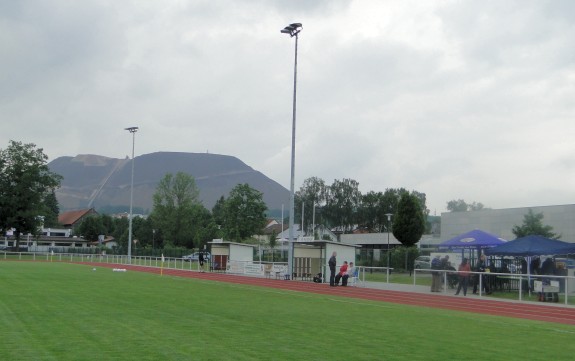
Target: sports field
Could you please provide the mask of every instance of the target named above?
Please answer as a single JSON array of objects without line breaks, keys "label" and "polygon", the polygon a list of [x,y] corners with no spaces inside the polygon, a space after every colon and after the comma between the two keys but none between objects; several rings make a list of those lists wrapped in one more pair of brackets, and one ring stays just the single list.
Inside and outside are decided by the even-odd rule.
[{"label": "sports field", "polygon": [[112,268],[75,264],[51,262],[0,261],[0,360],[550,360],[571,360],[575,352],[575,326],[562,324],[368,300],[237,283],[220,282],[204,278],[174,276],[169,274],[138,272],[113,272]]}]

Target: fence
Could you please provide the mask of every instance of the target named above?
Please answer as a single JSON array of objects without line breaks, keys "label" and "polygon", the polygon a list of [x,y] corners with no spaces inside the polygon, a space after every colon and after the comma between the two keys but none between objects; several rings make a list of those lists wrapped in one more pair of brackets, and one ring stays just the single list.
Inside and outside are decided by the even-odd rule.
[{"label": "fence", "polygon": [[[66,253],[52,253],[14,252],[2,251],[0,254],[0,259],[24,260],[29,261],[68,262],[84,262],[127,265],[131,265],[149,267],[161,267],[169,269],[200,271],[200,267],[199,262],[175,257],[132,256],[130,261],[126,255],[88,254]],[[287,264],[280,262],[266,262],[230,261],[224,271],[227,273],[257,276],[266,276],[266,269],[265,265],[271,265],[271,269],[275,274],[283,272],[287,273]],[[204,267],[211,270],[212,263],[209,260]]]},{"label": "fence", "polygon": [[[569,297],[575,297],[575,277],[571,276],[545,275],[489,272],[469,272],[470,276],[469,287],[477,288],[479,291],[479,296],[482,296],[485,284],[490,291],[507,292],[512,293],[517,292],[518,300],[523,300],[524,294],[529,294],[536,293],[545,298],[548,293],[556,294],[557,297],[553,297],[553,302],[558,302],[559,296],[563,296],[565,305],[569,304]],[[459,276],[457,271],[449,270],[438,270],[414,269],[413,286],[417,284],[417,275],[439,273],[442,280],[444,294],[451,287],[457,286]]]},{"label": "fence", "polygon": [[[517,293],[519,301],[523,300],[524,295],[535,293],[543,296],[545,301],[549,300],[547,294],[553,294],[552,301],[558,302],[562,296],[564,304],[569,305],[569,298],[573,299],[575,295],[575,276],[534,275],[511,273],[481,272],[470,272],[471,278],[476,277],[480,296],[482,296],[484,282],[487,282],[490,289],[510,294]],[[182,258],[170,257],[132,256],[130,261],[126,255],[86,254],[64,253],[40,253],[0,251],[0,260],[16,260],[62,262],[84,262],[153,267],[181,270],[200,271],[199,262],[191,262]],[[287,266],[285,262],[267,262],[235,261],[230,263],[223,272],[248,276],[269,277],[273,275],[277,278],[283,279],[287,271]],[[388,284],[397,282],[391,279],[391,272],[394,268],[356,266],[359,271],[358,278],[360,286],[375,283],[384,283]],[[443,292],[447,293],[449,288],[457,285],[458,272],[451,270],[436,270],[414,269],[413,274],[413,286],[422,288],[427,286],[417,285],[422,278],[429,279],[429,275],[435,272],[439,273],[445,287]],[[211,263],[207,262],[206,268],[211,269]],[[329,276],[329,269],[325,274],[327,279]],[[473,287],[475,283],[471,282],[469,287]]]}]

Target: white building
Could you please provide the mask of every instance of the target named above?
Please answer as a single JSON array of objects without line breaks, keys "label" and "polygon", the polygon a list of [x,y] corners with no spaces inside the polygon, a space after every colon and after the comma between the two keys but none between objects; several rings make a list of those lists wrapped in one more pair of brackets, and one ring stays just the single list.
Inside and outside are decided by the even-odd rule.
[{"label": "white building", "polygon": [[542,223],[552,227],[554,233],[561,235],[560,240],[567,242],[575,242],[575,204],[569,205],[537,206],[520,208],[498,209],[485,209],[477,211],[455,212],[450,212],[442,213],[441,218],[441,240],[444,241],[466,232],[476,229],[491,233],[507,240],[512,240],[516,238],[512,232],[513,226],[521,226],[524,220],[524,216],[528,213],[530,208],[534,214],[543,214],[543,218]]}]

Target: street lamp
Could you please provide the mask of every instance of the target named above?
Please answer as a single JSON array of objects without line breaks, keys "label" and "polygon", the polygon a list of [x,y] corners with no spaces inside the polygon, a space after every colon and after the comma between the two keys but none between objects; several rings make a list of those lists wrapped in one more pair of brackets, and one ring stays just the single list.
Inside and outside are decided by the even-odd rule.
[{"label": "street lamp", "polygon": [[132,156],[131,182],[130,197],[130,205],[129,218],[128,253],[128,263],[131,264],[131,255],[132,233],[132,221],[133,215],[132,217],[133,205],[133,195],[134,173],[134,160],[135,138],[135,134],[139,128],[137,127],[129,127],[124,129],[128,131],[133,135]]},{"label": "street lamp", "polygon": [[390,238],[390,226],[391,218],[393,214],[389,213],[385,214],[387,217],[388,224],[387,231],[388,234],[387,239],[387,271],[389,275],[390,257],[390,244],[389,246]]},{"label": "street lamp", "polygon": [[296,121],[296,100],[297,78],[297,59],[298,39],[298,35],[302,29],[302,23],[292,23],[281,30],[281,33],[287,34],[291,37],[295,37],[295,50],[294,73],[293,101],[292,118],[292,128],[291,151],[291,169],[290,192],[289,229],[289,233],[288,266],[288,274],[290,278],[293,274],[293,238],[294,216],[294,185],[295,163],[295,143]]}]

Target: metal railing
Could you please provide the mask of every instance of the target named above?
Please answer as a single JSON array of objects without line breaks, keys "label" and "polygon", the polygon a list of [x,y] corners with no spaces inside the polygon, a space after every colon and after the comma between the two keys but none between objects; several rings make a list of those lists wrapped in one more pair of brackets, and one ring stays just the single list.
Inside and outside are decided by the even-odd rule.
[{"label": "metal railing", "polygon": [[[472,287],[476,284],[479,291],[479,296],[483,296],[484,282],[487,282],[490,289],[495,287],[497,291],[506,291],[508,292],[517,291],[519,300],[522,301],[524,293],[553,293],[564,296],[564,304],[568,304],[570,296],[575,296],[575,277],[571,276],[548,275],[532,274],[505,273],[491,272],[477,272],[473,271],[469,273],[470,281],[468,287]],[[443,283],[443,292],[447,293],[449,282],[449,276],[459,277],[459,271],[448,270],[414,269],[413,285],[415,286],[417,281],[417,274],[428,273],[433,275],[433,273],[439,273]],[[544,283],[543,292],[538,292],[534,290],[535,281],[540,281]],[[560,286],[558,291],[550,285],[550,281],[558,281]],[[552,291],[545,292],[546,285]],[[511,286],[516,283],[516,287]],[[507,290],[504,289],[506,284]],[[474,284],[473,280],[476,280]]]}]

